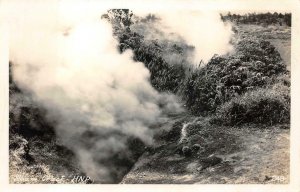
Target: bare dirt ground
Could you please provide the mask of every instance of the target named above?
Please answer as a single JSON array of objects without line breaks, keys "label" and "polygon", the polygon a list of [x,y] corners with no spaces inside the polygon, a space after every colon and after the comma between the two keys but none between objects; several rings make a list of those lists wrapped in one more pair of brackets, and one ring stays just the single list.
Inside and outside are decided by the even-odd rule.
[{"label": "bare dirt ground", "polygon": [[[201,184],[214,183],[228,183],[232,184],[249,183],[289,183],[289,129],[285,129],[281,126],[264,127],[258,126],[245,126],[241,127],[211,127],[202,129],[195,138],[204,149],[189,157],[177,153],[178,142],[171,141],[171,142],[162,144],[144,154],[135,165],[133,169],[124,178],[122,183],[152,183],[161,184],[165,183],[172,184],[188,184],[197,183]],[[213,157],[220,158],[220,162],[215,162]]]}]

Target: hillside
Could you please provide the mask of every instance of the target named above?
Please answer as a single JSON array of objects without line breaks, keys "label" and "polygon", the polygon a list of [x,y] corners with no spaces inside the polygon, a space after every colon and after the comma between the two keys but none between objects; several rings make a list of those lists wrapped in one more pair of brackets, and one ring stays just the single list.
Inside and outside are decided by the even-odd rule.
[{"label": "hillside", "polygon": [[[123,178],[122,183],[171,183],[176,184],[183,183],[188,184],[197,183],[201,184],[218,183],[238,184],[245,183],[289,183],[289,124],[273,125],[253,125],[219,126],[211,124],[209,118],[204,118],[190,117],[186,120],[180,120],[172,125],[172,132],[176,133],[164,140],[159,139],[156,146],[151,150],[144,153],[139,159],[132,170]],[[255,37],[268,40],[276,47],[284,61],[288,69],[290,69],[290,37],[291,33],[290,28],[275,26],[264,27],[257,25],[248,25],[244,24],[236,26],[237,32],[237,38],[251,38]],[[192,122],[190,126],[191,133],[188,137],[191,154],[186,155],[182,152],[184,144],[180,144],[180,135],[186,122]]]}]

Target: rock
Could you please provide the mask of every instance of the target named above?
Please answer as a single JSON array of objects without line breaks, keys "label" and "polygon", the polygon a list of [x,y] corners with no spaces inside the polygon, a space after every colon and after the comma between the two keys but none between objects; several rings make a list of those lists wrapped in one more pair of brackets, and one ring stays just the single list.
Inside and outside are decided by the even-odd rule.
[{"label": "rock", "polygon": [[194,144],[192,147],[193,152],[194,151],[198,151],[201,147],[202,148],[200,144]]},{"label": "rock", "polygon": [[28,142],[25,138],[18,136],[16,136],[10,145],[10,150],[13,151],[13,152],[15,156],[18,160],[18,164],[22,165],[23,164],[30,164],[34,162],[34,160],[30,154],[29,155],[30,149],[30,147]]},{"label": "rock", "polygon": [[187,157],[190,156],[191,156],[192,152],[190,148],[188,146],[184,146],[182,149],[182,151],[183,155]]},{"label": "rock", "polygon": [[206,168],[214,166],[222,162],[222,158],[218,157],[217,157],[213,155],[214,156],[210,156],[206,158],[203,158],[199,160],[201,165],[201,170],[206,169]]}]

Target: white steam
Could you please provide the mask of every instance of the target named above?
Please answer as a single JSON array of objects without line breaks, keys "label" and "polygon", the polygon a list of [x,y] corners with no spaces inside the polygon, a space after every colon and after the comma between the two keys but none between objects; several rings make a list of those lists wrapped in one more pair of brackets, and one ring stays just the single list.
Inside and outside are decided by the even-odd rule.
[{"label": "white steam", "polygon": [[[147,38],[154,39],[164,39],[176,41],[180,41],[184,40],[187,44],[195,47],[193,54],[190,59],[193,64],[198,64],[201,60],[206,63],[216,54],[222,55],[226,54],[232,50],[232,47],[230,43],[231,38],[233,34],[231,25],[222,21],[218,12],[211,11],[207,12],[208,11],[164,11],[156,13],[154,11],[154,15],[159,18],[155,23],[151,23],[151,29],[147,28],[143,33]],[[146,17],[147,15],[139,12],[141,17]],[[163,34],[159,33],[155,33],[155,31],[162,31]],[[141,29],[134,29],[138,31],[141,31]]]},{"label": "white steam", "polygon": [[163,111],[158,107],[158,103],[162,101],[167,102],[166,107],[175,111],[180,109],[173,97],[167,98],[169,96],[159,94],[149,83],[149,72],[142,63],[133,61],[131,50],[121,54],[117,51],[117,41],[113,38],[111,25],[100,18],[104,12],[98,11],[90,13],[86,16],[82,10],[68,9],[68,4],[34,4],[26,3],[10,7],[10,15],[8,19],[10,23],[10,59],[13,63],[13,78],[21,88],[33,93],[35,100],[47,109],[49,119],[54,121],[57,134],[65,145],[74,151],[81,163],[83,169],[89,177],[105,182],[114,182],[111,174],[115,168],[103,164],[104,159],[127,149],[126,143],[129,136],[138,138],[148,145],[152,144],[153,130],[148,127],[159,121]]},{"label": "white steam", "polygon": [[228,53],[231,49],[230,41],[232,33],[231,27],[230,25],[226,25],[221,21],[220,16],[217,12],[176,12],[174,13],[168,13],[162,15],[162,22],[168,27],[170,31],[175,31],[180,35],[186,40],[188,44],[195,46],[194,61],[195,63],[199,63],[201,59],[205,62],[209,61],[214,54],[224,54]]},{"label": "white steam", "polygon": [[[174,96],[158,93],[149,83],[149,72],[142,63],[133,61],[131,50],[120,54],[117,49],[117,40],[113,38],[111,25],[105,21],[100,19],[104,11],[98,6],[94,6],[92,1],[87,4],[83,2],[76,4],[71,1],[16,1],[8,4],[5,10],[8,14],[6,20],[10,27],[10,59],[13,64],[13,77],[19,87],[32,93],[35,101],[47,110],[49,119],[54,122],[56,131],[62,142],[76,154],[84,171],[89,177],[105,182],[113,182],[112,173],[118,172],[117,167],[109,166],[104,160],[114,154],[126,151],[128,137],[137,137],[146,144],[151,145],[155,130],[148,128],[162,119],[162,115],[168,110],[174,112],[181,110]],[[176,33],[190,45],[195,45],[194,62],[207,61],[215,54],[224,54],[230,50],[229,42],[231,34],[230,27],[223,24],[217,15],[176,12],[161,14],[161,30],[167,33]],[[160,109],[162,103],[166,108]]]}]

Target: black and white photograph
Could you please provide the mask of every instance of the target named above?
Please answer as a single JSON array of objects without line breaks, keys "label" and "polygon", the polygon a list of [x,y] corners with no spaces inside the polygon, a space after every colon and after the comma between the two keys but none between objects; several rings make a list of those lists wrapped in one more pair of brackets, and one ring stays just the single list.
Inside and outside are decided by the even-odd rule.
[{"label": "black and white photograph", "polygon": [[[292,154],[291,145],[291,96],[293,67],[292,56],[293,33],[295,21],[293,9],[277,6],[263,7],[268,1],[248,9],[232,7],[207,8],[178,6],[152,6],[140,8],[116,2],[111,5],[102,0],[87,1],[49,0],[8,1],[4,0],[1,4],[3,26],[10,26],[6,35],[8,44],[6,65],[7,73],[7,117],[8,127],[4,127],[7,133],[8,171],[7,179],[9,184],[86,184],[200,184],[232,184],[289,185],[291,181]],[[160,3],[153,1],[144,1],[151,5]]]}]

